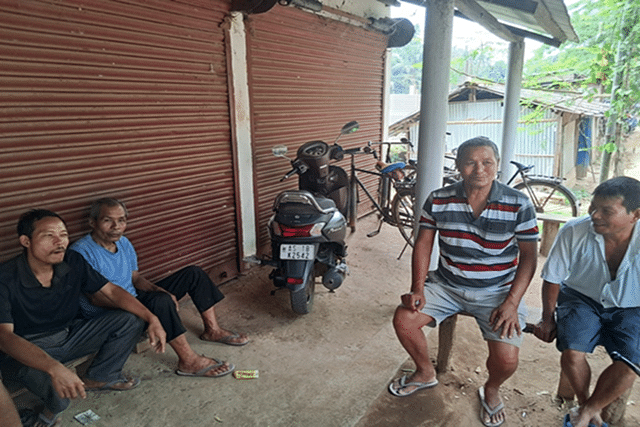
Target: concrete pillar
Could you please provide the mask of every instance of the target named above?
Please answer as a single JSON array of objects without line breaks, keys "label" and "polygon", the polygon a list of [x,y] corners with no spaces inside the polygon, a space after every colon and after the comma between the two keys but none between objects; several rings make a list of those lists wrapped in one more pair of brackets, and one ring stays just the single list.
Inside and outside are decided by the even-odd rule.
[{"label": "concrete pillar", "polygon": [[517,130],[520,113],[520,98],[524,58],[524,49],[525,47],[524,38],[517,42],[510,42],[509,49],[509,61],[505,94],[505,100],[503,114],[503,129],[501,145],[501,182],[506,183],[517,169],[517,168],[509,163],[515,158],[515,147],[517,139]]},{"label": "concrete pillar", "polygon": [[[422,79],[422,88],[419,125],[418,146],[418,171],[416,189],[415,212],[417,225],[419,219],[422,205],[431,191],[442,186],[445,148],[445,139],[448,109],[449,75],[451,57],[452,35],[454,7],[455,0],[427,0],[425,4],[426,9]],[[434,255],[439,252],[434,250]]]},{"label": "concrete pillar", "polygon": [[238,172],[238,182],[242,184],[237,187],[239,196],[238,211],[238,223],[243,225],[239,231],[241,258],[256,254],[257,250],[257,243],[256,218],[254,198],[254,187],[252,146],[251,109],[250,105],[247,62],[247,45],[243,15],[239,12],[231,12],[226,22],[227,36],[227,54],[230,79],[230,106],[232,129],[232,143],[234,144],[235,166]]}]

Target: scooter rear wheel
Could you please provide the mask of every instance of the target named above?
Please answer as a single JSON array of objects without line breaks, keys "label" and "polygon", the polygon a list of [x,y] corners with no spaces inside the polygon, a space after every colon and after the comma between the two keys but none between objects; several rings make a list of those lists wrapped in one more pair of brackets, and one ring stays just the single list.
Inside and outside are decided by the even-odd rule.
[{"label": "scooter rear wheel", "polygon": [[295,313],[302,314],[308,314],[312,308],[314,300],[315,286],[314,270],[312,267],[305,277],[305,286],[298,291],[294,292],[290,292],[290,297],[292,309]]}]

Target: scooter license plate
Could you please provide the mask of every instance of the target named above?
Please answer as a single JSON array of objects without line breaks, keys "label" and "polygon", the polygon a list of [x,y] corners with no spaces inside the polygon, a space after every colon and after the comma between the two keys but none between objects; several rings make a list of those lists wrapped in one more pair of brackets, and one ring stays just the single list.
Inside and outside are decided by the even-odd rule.
[{"label": "scooter license plate", "polygon": [[280,259],[289,260],[313,260],[315,257],[314,249],[314,245],[302,244],[280,244]]}]

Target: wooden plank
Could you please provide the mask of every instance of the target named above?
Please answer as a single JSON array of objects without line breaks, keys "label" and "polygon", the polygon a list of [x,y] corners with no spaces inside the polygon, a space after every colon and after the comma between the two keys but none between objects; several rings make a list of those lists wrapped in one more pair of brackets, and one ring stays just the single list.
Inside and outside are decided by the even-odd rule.
[{"label": "wooden plank", "polygon": [[560,224],[562,224],[573,218],[565,216],[548,214],[537,214],[538,221],[543,221],[543,228],[540,246],[540,252],[543,256],[547,256],[559,230]]}]

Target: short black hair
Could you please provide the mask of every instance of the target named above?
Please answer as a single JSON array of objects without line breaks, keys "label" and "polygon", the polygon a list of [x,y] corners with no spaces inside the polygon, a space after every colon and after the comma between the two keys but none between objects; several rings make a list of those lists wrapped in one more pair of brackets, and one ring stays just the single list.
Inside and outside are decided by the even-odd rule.
[{"label": "short black hair", "polygon": [[35,223],[40,220],[44,218],[50,217],[54,217],[60,219],[66,227],[66,223],[63,218],[54,212],[49,210],[43,209],[33,209],[29,211],[22,214],[19,219],[17,226],[17,230],[18,236],[24,235],[31,239],[35,228]]},{"label": "short black hair", "polygon": [[112,207],[117,206],[122,207],[125,213],[125,217],[128,218],[128,211],[125,204],[121,201],[115,198],[110,197],[106,197],[97,200],[92,203],[89,214],[89,218],[97,221],[99,218],[101,212],[102,206]]},{"label": "short black hair", "polygon": [[640,181],[631,177],[621,176],[612,178],[598,185],[592,193],[593,197],[612,198],[622,197],[622,204],[626,209],[628,214],[640,208]]},{"label": "short black hair", "polygon": [[491,140],[487,137],[483,136],[478,136],[465,141],[457,148],[456,161],[456,165],[459,165],[461,161],[467,153],[471,148],[484,147],[490,147],[493,151],[497,162],[499,163],[500,159],[499,151],[497,145]]}]

